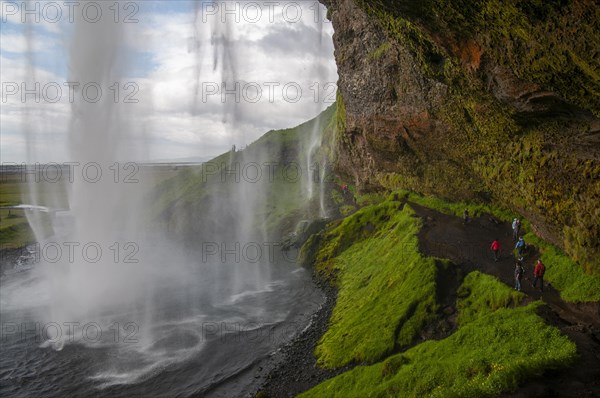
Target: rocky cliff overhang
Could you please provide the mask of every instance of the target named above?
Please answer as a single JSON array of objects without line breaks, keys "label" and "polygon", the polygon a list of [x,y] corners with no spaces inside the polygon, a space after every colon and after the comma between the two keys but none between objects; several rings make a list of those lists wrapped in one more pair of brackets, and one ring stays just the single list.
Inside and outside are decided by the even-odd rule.
[{"label": "rocky cliff overhang", "polygon": [[567,1],[525,1],[515,2],[462,0],[376,1],[350,0],[323,0],[334,27],[335,54],[339,76],[340,117],[338,172],[354,181],[362,190],[404,188],[457,200],[485,200],[516,211],[530,219],[538,234],[563,248],[589,271],[600,272],[600,119],[600,47],[600,6],[593,0]]}]

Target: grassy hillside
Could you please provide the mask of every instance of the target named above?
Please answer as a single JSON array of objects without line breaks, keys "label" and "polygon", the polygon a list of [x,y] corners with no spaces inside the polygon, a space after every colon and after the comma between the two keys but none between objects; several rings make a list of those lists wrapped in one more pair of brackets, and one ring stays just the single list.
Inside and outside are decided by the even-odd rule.
[{"label": "grassy hillside", "polygon": [[493,277],[477,272],[468,274],[457,291],[458,330],[441,340],[428,340],[399,353],[412,343],[422,341],[416,338],[440,315],[436,259],[423,257],[418,250],[417,234],[420,228],[420,221],[408,205],[402,207],[397,193],[383,202],[366,207],[333,226],[321,238],[321,247],[316,257],[315,272],[335,284],[339,289],[338,299],[327,331],[316,346],[315,355],[319,364],[325,367],[337,367],[350,363],[359,363],[356,367],[320,384],[299,397],[387,397],[392,396],[439,397],[458,396],[469,397],[492,396],[514,389],[521,382],[548,369],[567,366],[576,357],[576,346],[556,329],[547,325],[535,312],[541,302],[535,302],[523,307],[524,295],[508,287]]},{"label": "grassy hillside", "polygon": [[397,348],[411,344],[425,324],[433,319],[437,310],[436,293],[436,282],[437,271],[434,259],[419,255],[416,234],[421,226],[419,220],[408,206],[404,207],[398,202],[386,202],[382,204],[365,208],[347,218],[337,227],[327,233],[320,251],[317,256],[317,273],[335,277],[340,290],[329,328],[320,341],[315,352],[319,365],[330,368],[340,367],[351,362],[371,362],[381,359]]},{"label": "grassy hillside", "polygon": [[[26,174],[20,171],[10,171],[3,168],[0,177],[0,206],[13,206],[25,203],[30,204],[32,195],[39,195],[39,205],[53,207],[64,207],[67,202],[65,184],[48,182],[42,179],[36,182],[34,174]],[[0,249],[10,249],[19,248],[35,242],[35,236],[30,227],[24,210],[16,209],[0,209]],[[50,219],[46,213],[38,213],[48,233],[51,232]]]},{"label": "grassy hillside", "polygon": [[[478,298],[469,303],[461,302],[461,310],[471,314],[461,324],[457,332],[445,339],[437,341],[429,340],[402,353],[391,356],[371,366],[359,366],[319,385],[298,397],[385,397],[396,396],[419,397],[491,397],[513,389],[520,383],[548,369],[567,366],[576,356],[576,346],[556,329],[548,326],[534,313],[538,303],[533,303],[525,307],[496,309],[492,306],[481,306],[488,299],[491,303],[498,304],[491,295],[509,296],[513,291],[498,282],[477,280],[491,278],[479,276],[465,280],[464,288],[470,287],[487,295],[482,298]],[[485,283],[486,289],[477,288],[479,283]]]},{"label": "grassy hillside", "polygon": [[[291,232],[298,220],[314,216],[316,203],[307,199],[303,185],[308,171],[302,156],[308,144],[308,140],[314,129],[323,132],[325,144],[335,137],[336,127],[336,109],[335,104],[312,120],[293,128],[269,132],[241,151],[225,153],[197,168],[183,171],[176,176],[160,184],[154,194],[152,217],[177,236],[187,239],[205,232],[213,233],[226,229],[235,222],[236,212],[240,209],[265,223],[264,227],[269,235],[280,237],[282,233]],[[321,147],[321,156],[330,156],[328,144]],[[240,189],[248,189],[248,197],[234,192]],[[214,214],[221,214],[222,219],[215,219]],[[245,181],[253,181],[243,187]],[[251,196],[256,202],[248,202]],[[229,173],[237,168],[238,172]]]},{"label": "grassy hillside", "polygon": [[9,216],[9,210],[0,210],[0,249],[10,249],[22,247],[34,242],[36,240],[25,216],[24,211],[20,210],[11,210]]}]

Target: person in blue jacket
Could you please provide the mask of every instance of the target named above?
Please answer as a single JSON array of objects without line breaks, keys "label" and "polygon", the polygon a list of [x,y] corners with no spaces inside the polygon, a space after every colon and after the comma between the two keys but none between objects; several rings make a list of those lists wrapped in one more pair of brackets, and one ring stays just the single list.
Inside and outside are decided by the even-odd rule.
[{"label": "person in blue jacket", "polygon": [[520,236],[515,246],[515,248],[517,251],[519,257],[522,257],[526,248],[526,244],[522,236]]}]

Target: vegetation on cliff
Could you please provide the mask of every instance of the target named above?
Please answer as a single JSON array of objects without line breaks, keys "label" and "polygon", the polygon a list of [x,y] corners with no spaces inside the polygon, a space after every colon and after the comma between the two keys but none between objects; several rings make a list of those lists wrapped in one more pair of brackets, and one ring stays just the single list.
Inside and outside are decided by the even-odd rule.
[{"label": "vegetation on cliff", "polygon": [[487,56],[497,64],[509,68],[518,78],[535,83],[558,94],[570,103],[600,116],[600,67],[595,46],[600,40],[600,9],[594,1],[536,0],[513,2],[505,2],[498,0],[475,1],[471,0],[449,0],[395,1],[368,1],[369,7],[382,11],[398,24],[413,22],[414,30],[404,32],[415,35],[411,39],[414,51],[422,53],[428,49],[431,54],[423,54],[423,67],[430,68],[437,61],[446,59],[449,54],[454,55],[464,65],[470,61],[475,69],[482,56]]},{"label": "vegetation on cliff", "polygon": [[[538,235],[560,247],[588,273],[600,273],[600,187],[597,137],[600,112],[600,66],[594,44],[600,40],[600,7],[593,1],[526,1],[509,3],[492,0],[357,1],[357,4],[379,28],[369,32],[370,41],[361,49],[353,46],[356,27],[340,26],[348,23],[348,16],[335,14],[349,12],[345,2],[328,1],[336,30],[336,55],[341,78],[340,90],[345,102],[345,119],[354,121],[340,139],[341,172],[358,178],[360,184],[394,189],[403,188],[456,200],[491,202],[528,217]],[[358,57],[366,58],[372,69],[398,75],[382,80],[364,81],[362,76],[356,77]],[[361,100],[360,93],[369,90],[381,93],[382,106]],[[398,124],[395,138],[391,132],[380,133],[379,120]],[[380,114],[364,115],[363,110],[372,106]],[[360,15],[353,13],[354,20],[362,20]],[[406,115],[397,112],[409,108]]]}]

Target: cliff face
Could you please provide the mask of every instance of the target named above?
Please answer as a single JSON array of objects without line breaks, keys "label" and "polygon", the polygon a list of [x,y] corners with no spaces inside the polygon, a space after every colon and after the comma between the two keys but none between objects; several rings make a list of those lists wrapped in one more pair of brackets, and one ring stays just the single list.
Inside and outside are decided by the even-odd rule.
[{"label": "cliff face", "polygon": [[589,271],[600,272],[600,118],[600,7],[593,0],[553,1],[526,0],[514,2],[467,0],[324,0],[334,27],[335,54],[339,74],[338,125],[341,129],[338,144],[338,172],[353,180],[361,189],[404,188],[457,200],[487,200],[516,211],[528,218],[539,235],[563,248]]}]

